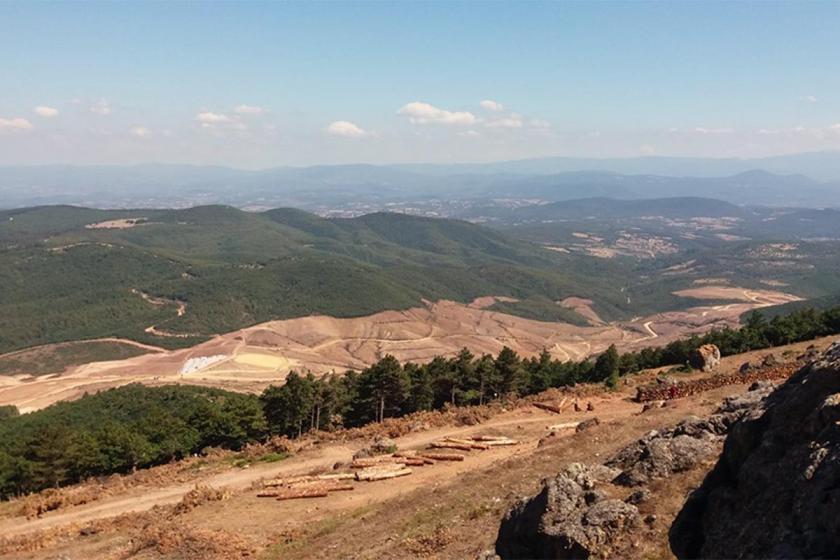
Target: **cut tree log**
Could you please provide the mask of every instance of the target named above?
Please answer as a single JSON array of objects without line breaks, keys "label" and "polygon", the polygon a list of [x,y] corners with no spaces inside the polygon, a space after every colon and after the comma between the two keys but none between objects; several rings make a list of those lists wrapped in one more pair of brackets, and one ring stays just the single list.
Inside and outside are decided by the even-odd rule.
[{"label": "cut tree log", "polygon": [[433,442],[429,444],[429,449],[455,449],[465,451],[470,451],[472,448],[472,446],[468,444],[462,444],[447,442]]},{"label": "cut tree log", "polygon": [[398,469],[387,470],[377,469],[367,469],[356,472],[356,479],[360,481],[373,481],[384,480],[409,475],[413,472],[410,468],[405,467]]},{"label": "cut tree log", "polygon": [[500,440],[486,441],[484,443],[489,446],[494,447],[492,446],[515,445],[519,443],[517,440],[509,439]]},{"label": "cut tree log", "polygon": [[463,461],[466,456],[458,454],[442,453],[426,453],[422,455],[423,457],[438,461]]},{"label": "cut tree log", "polygon": [[267,487],[280,486],[285,486],[302,482],[317,480],[316,476],[310,475],[301,475],[303,476],[298,476],[274,479],[263,481],[263,485]]},{"label": "cut tree log", "polygon": [[458,444],[468,446],[474,450],[485,450],[490,448],[482,443],[477,442],[473,440],[469,439],[449,438],[445,438],[444,441],[446,442]]},{"label": "cut tree log", "polygon": [[448,437],[443,439],[443,441],[447,442],[460,444],[467,445],[471,445],[475,443],[473,440],[469,439],[456,438],[452,437]]},{"label": "cut tree log", "polygon": [[263,481],[263,487],[276,487],[291,486],[312,483],[351,480],[356,476],[352,473],[334,473],[336,474],[313,475],[306,475]]},{"label": "cut tree log", "polygon": [[286,500],[306,498],[326,497],[329,492],[325,489],[310,488],[308,489],[291,489],[277,492],[276,500]]},{"label": "cut tree log", "polygon": [[355,473],[337,473],[333,474],[316,475],[318,480],[351,480],[355,478]]},{"label": "cut tree log", "polygon": [[503,436],[490,436],[484,435],[486,436],[474,436],[470,438],[474,441],[481,442],[488,442],[504,440],[509,440],[510,438]]},{"label": "cut tree log", "polygon": [[561,408],[551,404],[547,403],[536,402],[532,405],[540,409],[552,412],[557,414],[561,414],[562,412]]},{"label": "cut tree log", "polygon": [[400,463],[404,458],[393,457],[389,457],[386,459],[356,459],[351,463],[350,468],[358,469],[359,468],[366,468],[371,466],[384,465],[391,465]]},{"label": "cut tree log", "polygon": [[564,397],[559,404],[554,405],[556,404],[537,402],[533,403],[534,406],[541,409],[560,414],[562,413],[562,409],[568,399]]},{"label": "cut tree log", "polygon": [[552,425],[548,426],[548,430],[556,430],[575,429],[582,422],[579,421],[575,422],[570,422]]}]

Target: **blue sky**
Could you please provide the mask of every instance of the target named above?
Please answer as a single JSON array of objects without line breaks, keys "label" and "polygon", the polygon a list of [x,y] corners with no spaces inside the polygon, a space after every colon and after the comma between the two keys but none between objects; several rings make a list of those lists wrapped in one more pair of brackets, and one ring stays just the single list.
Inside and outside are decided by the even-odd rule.
[{"label": "blue sky", "polygon": [[72,3],[0,2],[0,163],[131,163],[147,161],[218,163],[246,167],[352,162],[475,161],[556,155],[603,157],[646,155],[753,156],[840,148],[840,2],[568,3],[502,2],[332,3]]}]

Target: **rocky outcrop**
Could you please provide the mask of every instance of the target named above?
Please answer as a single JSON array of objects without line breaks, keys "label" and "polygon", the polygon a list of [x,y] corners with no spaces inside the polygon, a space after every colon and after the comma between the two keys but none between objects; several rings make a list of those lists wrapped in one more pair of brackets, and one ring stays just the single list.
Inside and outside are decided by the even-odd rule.
[{"label": "rocky outcrop", "polygon": [[627,527],[634,527],[640,523],[638,508],[619,499],[610,498],[595,486],[600,482],[605,482],[616,476],[617,471],[601,466],[587,466],[574,462],[555,477],[545,481],[542,491],[532,499],[520,501],[503,519],[499,531],[496,548],[497,553],[503,559],[529,558],[584,559],[597,552],[608,548],[614,535]]},{"label": "rocky outcrop", "polygon": [[714,370],[720,365],[721,355],[719,348],[713,344],[704,344],[692,352],[689,359],[690,364],[694,369],[698,369],[704,372],[709,372]]},{"label": "rocky outcrop", "polygon": [[[529,499],[523,499],[507,513],[500,527],[495,550],[502,559],[527,558],[576,559],[599,555],[611,558],[619,555],[631,535],[637,534],[642,519],[636,506],[651,499],[651,492],[643,486],[655,479],[665,478],[712,461],[719,453],[724,436],[731,426],[741,418],[753,415],[773,388],[772,384],[754,384],[746,395],[725,400],[718,412],[704,419],[691,417],[666,430],[654,431],[623,449],[603,465],[571,464],[554,478],[546,480],[540,493]],[[627,495],[627,489],[621,487],[633,487],[634,491],[622,501],[612,496]]]},{"label": "rocky outcrop", "polygon": [[604,464],[609,467],[619,469],[622,473],[612,482],[624,486],[639,486],[657,478],[664,478],[676,473],[687,471],[717,456],[723,438],[733,424],[744,416],[754,414],[760,407],[762,400],[769,395],[773,387],[771,383],[755,383],[745,395],[725,399],[717,412],[707,418],[689,417],[673,427],[662,431],[652,431],[648,435],[625,448]]},{"label": "rocky outcrop", "polygon": [[764,401],[764,406],[747,413],[731,429],[718,462],[699,488],[692,493],[671,527],[670,540],[672,551],[679,558],[840,558],[840,344],[834,344],[824,355],[795,374]]}]

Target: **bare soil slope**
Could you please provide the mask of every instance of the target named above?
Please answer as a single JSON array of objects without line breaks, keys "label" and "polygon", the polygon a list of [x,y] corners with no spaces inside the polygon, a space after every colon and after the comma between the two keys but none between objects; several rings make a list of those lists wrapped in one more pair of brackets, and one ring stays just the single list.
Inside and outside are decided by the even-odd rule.
[{"label": "bare soil slope", "polygon": [[528,357],[546,349],[556,358],[577,360],[601,352],[613,343],[622,350],[665,344],[679,337],[725,326],[736,326],[740,315],[752,309],[797,300],[796,296],[769,290],[746,290],[728,287],[703,287],[683,295],[695,298],[728,298],[737,302],[725,305],[700,306],[681,311],[666,312],[625,322],[581,327],[563,323],[541,322],[487,310],[488,298],[481,298],[470,305],[440,301],[402,311],[387,311],[364,317],[345,319],[323,316],[315,316],[264,323],[223,335],[188,349],[153,353],[123,360],[90,363],[71,368],[59,375],[41,376],[35,379],[27,375],[0,377],[0,404],[15,404],[24,412],[42,408],[60,400],[77,398],[84,393],[134,382],[155,383],[193,383],[243,391],[260,391],[270,384],[280,382],[291,370],[308,370],[318,374],[364,368],[389,353],[403,361],[427,361],[438,355],[453,356],[464,346],[477,354],[486,353],[497,354],[505,345]]},{"label": "bare soil slope", "polygon": [[[283,501],[256,497],[261,479],[334,471],[337,462],[345,469],[353,453],[370,441],[365,438],[317,439],[288,460],[269,464],[253,463],[248,469],[229,464],[191,459],[175,477],[157,476],[138,484],[125,484],[125,490],[94,497],[89,503],[61,508],[30,520],[20,514],[20,503],[0,504],[0,554],[5,558],[241,558],[247,556],[261,558],[473,558],[493,545],[501,516],[519,496],[534,494],[542,477],[553,475],[570,461],[599,462],[649,431],[671,425],[691,414],[703,416],[715,409],[724,396],[743,392],[745,386],[733,385],[669,402],[668,406],[641,413],[642,406],[629,400],[636,384],[651,381],[653,372],[632,378],[617,394],[592,394],[594,387],[582,387],[581,400],[592,400],[594,412],[574,412],[568,404],[560,415],[523,403],[508,410],[496,407],[489,418],[474,425],[417,426],[394,440],[401,450],[424,450],[432,441],[480,435],[507,436],[518,440],[518,445],[466,452],[464,461],[417,467],[409,477],[366,483],[356,482],[354,491],[333,493],[324,498]],[[639,544],[639,557],[670,558],[666,531],[687,493],[701,482],[706,470],[696,469],[669,480],[668,487],[657,491],[653,540]],[[594,417],[601,419],[598,426],[582,432],[549,426],[576,422]],[[195,501],[195,485],[224,489],[216,498]],[[792,358],[812,343],[802,343],[773,351],[776,356]],[[742,355],[724,358],[723,371],[735,369],[743,360],[758,357]],[[548,392],[537,399],[561,401],[562,393]],[[814,342],[819,349],[829,346],[831,338]]]}]

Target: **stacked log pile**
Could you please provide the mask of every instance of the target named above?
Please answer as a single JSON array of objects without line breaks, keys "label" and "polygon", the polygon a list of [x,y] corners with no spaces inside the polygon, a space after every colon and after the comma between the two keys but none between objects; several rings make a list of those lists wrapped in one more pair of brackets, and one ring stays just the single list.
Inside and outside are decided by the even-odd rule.
[{"label": "stacked log pile", "polygon": [[263,481],[264,489],[257,494],[258,497],[267,497],[284,500],[325,497],[331,492],[342,491],[352,491],[354,487],[351,481],[368,482],[392,479],[412,474],[412,468],[433,465],[439,461],[464,461],[465,455],[454,451],[468,452],[488,450],[495,446],[514,445],[519,441],[507,437],[499,436],[477,436],[466,438],[446,438],[429,444],[429,450],[417,451],[408,451],[372,457],[355,458],[349,466],[355,472],[293,476]]},{"label": "stacked log pile", "polygon": [[412,473],[412,469],[397,463],[392,464],[384,464],[359,470],[355,474],[356,480],[361,481],[373,481],[384,480],[409,475]]},{"label": "stacked log pile", "polygon": [[751,383],[757,381],[764,381],[786,379],[801,367],[797,362],[773,367],[759,369],[743,373],[724,374],[692,380],[679,382],[672,384],[659,384],[638,388],[635,400],[639,402],[657,401],[685,397],[730,385]]},{"label": "stacked log pile", "polygon": [[273,498],[280,500],[307,498],[326,497],[330,492],[354,490],[354,486],[346,481],[355,478],[353,474],[343,474],[313,475],[300,476],[269,480],[263,482],[264,490],[258,493],[256,497]]}]

